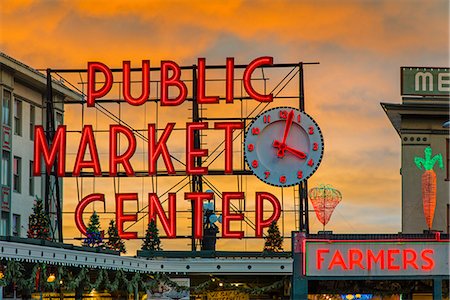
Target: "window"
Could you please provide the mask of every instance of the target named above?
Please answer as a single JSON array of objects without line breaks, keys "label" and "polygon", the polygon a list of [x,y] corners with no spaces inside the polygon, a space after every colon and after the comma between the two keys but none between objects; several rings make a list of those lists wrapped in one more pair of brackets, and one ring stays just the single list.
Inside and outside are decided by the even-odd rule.
[{"label": "window", "polygon": [[6,236],[7,234],[7,224],[8,214],[5,212],[1,212],[0,225],[0,236]]},{"label": "window", "polygon": [[63,115],[61,113],[57,112],[56,113],[55,128],[56,129],[57,129],[59,125],[63,125]]},{"label": "window", "polygon": [[12,224],[12,231],[13,236],[20,236],[21,223],[20,222],[20,215],[13,214]]},{"label": "window", "polygon": [[13,190],[16,192],[20,193],[21,191],[21,158],[14,156],[13,167]]},{"label": "window", "polygon": [[22,123],[21,125],[22,119],[22,101],[18,100],[14,100],[14,134],[19,136],[22,135]]},{"label": "window", "polygon": [[446,180],[449,181],[450,181],[450,165],[449,167],[450,161],[450,140],[448,137],[446,140]]},{"label": "window", "polygon": [[30,140],[34,140],[34,136],[35,118],[35,107],[34,105],[30,105]]},{"label": "window", "polygon": [[9,185],[10,181],[10,156],[8,151],[3,150],[2,153],[2,160],[1,169],[2,167],[1,174],[1,184],[4,186],[11,186]]},{"label": "window", "polygon": [[2,118],[2,124],[10,126],[11,125],[10,120],[10,110],[11,96],[11,92],[7,90],[3,90],[2,111],[3,109]]},{"label": "window", "polygon": [[33,170],[34,162],[32,161],[30,161],[29,168],[29,194],[30,196],[34,196],[35,192],[34,191],[34,181]]}]

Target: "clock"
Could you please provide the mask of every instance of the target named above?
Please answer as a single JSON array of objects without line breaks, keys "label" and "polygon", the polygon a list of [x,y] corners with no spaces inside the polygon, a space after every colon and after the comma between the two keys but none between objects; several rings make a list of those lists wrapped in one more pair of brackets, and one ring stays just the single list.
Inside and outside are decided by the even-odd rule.
[{"label": "clock", "polygon": [[289,107],[278,107],[266,111],[257,116],[249,126],[245,136],[244,147],[244,154],[247,165],[259,179],[268,184],[281,187],[286,187],[296,185],[310,177],[317,169],[322,159],[324,147],[323,138],[321,131],[317,123],[307,114],[295,108]]}]

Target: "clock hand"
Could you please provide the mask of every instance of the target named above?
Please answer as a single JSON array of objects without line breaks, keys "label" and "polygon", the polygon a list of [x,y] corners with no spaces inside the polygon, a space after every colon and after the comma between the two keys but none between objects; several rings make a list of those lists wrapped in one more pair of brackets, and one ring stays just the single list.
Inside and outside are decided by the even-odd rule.
[{"label": "clock hand", "polygon": [[298,157],[302,159],[306,158],[306,154],[305,153],[301,151],[290,147],[285,144],[280,143],[277,139],[273,142],[273,146],[276,148],[278,148],[277,156],[280,158],[284,157],[285,153],[285,151],[288,151]]},{"label": "clock hand", "polygon": [[287,147],[286,145],[285,150],[290,152],[296,156],[302,159],[305,159],[306,158],[306,154],[303,152],[296,149],[292,148],[288,146]]},{"label": "clock hand", "polygon": [[294,115],[294,111],[292,109],[288,114],[285,127],[284,132],[283,138],[281,144],[285,144],[286,142],[287,137],[291,127]]},{"label": "clock hand", "polygon": [[286,144],[286,140],[290,130],[292,123],[294,115],[294,111],[292,109],[288,114],[286,121],[283,137],[282,141],[280,142],[277,140],[274,141],[273,146],[277,148],[278,148],[277,156],[280,158],[284,157],[285,153]]}]

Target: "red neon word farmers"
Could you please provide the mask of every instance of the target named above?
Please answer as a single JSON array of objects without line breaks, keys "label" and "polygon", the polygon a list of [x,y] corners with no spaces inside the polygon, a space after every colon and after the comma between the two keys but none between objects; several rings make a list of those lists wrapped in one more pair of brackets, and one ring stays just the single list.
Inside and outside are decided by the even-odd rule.
[{"label": "red neon word farmers", "polygon": [[357,248],[340,250],[320,249],[316,249],[316,266],[317,270],[338,270],[342,271],[351,270],[387,270],[391,271],[406,270],[410,269],[428,271],[432,270],[435,266],[434,253],[434,249],[426,249],[419,251],[415,249],[399,249],[394,247],[390,249],[372,250],[371,249],[363,250]]},{"label": "red neon word farmers", "polygon": [[[172,61],[162,61],[160,67],[160,100],[162,106],[176,106],[181,104],[185,101],[188,94],[188,88],[185,82],[181,78],[181,69],[179,65]],[[88,62],[88,79],[87,106],[94,106],[96,100],[107,95],[111,89],[114,81],[113,73],[111,69],[103,63],[97,62]],[[123,81],[122,88],[122,93],[123,97],[129,104],[137,106],[144,104],[149,98],[150,94],[150,60],[142,60],[142,71],[141,92],[139,96],[135,96],[131,95],[131,72],[130,61],[123,61],[122,74]],[[258,93],[252,86],[251,77],[256,68],[260,67],[273,65],[273,57],[259,57],[251,62],[245,69],[243,75],[243,82],[244,88],[248,95],[255,100],[262,102],[273,102],[273,94],[266,95]],[[196,97],[198,104],[204,104],[219,103],[219,96],[206,96],[206,62],[205,58],[198,58],[196,87],[195,88],[197,92]],[[233,103],[234,95],[234,58],[226,58],[226,65],[225,88],[225,97],[226,103]],[[177,96],[174,98],[169,98],[169,88],[177,90]],[[98,88],[97,73],[101,73],[103,76],[101,87]]]}]

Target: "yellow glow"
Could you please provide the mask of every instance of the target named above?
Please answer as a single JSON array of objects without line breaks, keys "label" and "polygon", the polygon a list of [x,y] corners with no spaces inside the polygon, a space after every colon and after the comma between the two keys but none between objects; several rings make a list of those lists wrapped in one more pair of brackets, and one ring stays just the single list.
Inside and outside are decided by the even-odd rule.
[{"label": "yellow glow", "polygon": [[52,273],[48,276],[47,281],[47,282],[51,283],[55,281],[56,278],[54,274]]}]

